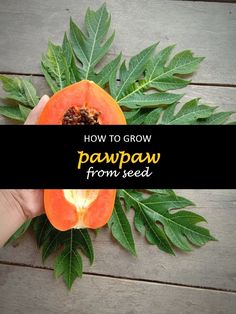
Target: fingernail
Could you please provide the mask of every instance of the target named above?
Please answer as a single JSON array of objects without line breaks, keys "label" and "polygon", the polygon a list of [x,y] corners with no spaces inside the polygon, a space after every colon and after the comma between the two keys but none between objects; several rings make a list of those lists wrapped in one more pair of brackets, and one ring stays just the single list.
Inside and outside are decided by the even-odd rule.
[{"label": "fingernail", "polygon": [[45,95],[42,96],[40,100],[41,101],[48,101],[49,100],[49,96],[45,94]]}]

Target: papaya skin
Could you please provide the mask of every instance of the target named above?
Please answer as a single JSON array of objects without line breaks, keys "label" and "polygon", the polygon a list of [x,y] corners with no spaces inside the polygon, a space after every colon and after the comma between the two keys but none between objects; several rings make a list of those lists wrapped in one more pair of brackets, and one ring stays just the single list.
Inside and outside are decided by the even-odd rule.
[{"label": "papaya skin", "polygon": [[79,108],[91,108],[99,112],[99,124],[104,125],[115,125],[126,124],[125,117],[120,107],[116,101],[104,90],[93,82],[88,80],[84,80],[69,86],[59,91],[52,96],[43,110],[38,120],[38,124],[62,124],[63,117],[66,111],[73,106]]},{"label": "papaya skin", "polygon": [[[107,190],[102,189],[100,190],[74,190],[44,190],[44,204],[46,215],[53,226],[60,231],[65,231],[74,228],[87,228],[96,229],[102,227],[107,223],[111,216],[114,206],[116,194],[116,190],[107,189]],[[77,117],[79,119],[82,111],[90,116],[86,120],[96,122],[93,124],[108,125],[119,125],[126,124],[126,119],[119,105],[107,92],[91,81],[85,80],[67,87],[54,94],[49,100],[43,110],[36,124],[45,125],[60,125],[64,124],[65,116],[78,112]],[[85,124],[79,122],[78,124]]]}]

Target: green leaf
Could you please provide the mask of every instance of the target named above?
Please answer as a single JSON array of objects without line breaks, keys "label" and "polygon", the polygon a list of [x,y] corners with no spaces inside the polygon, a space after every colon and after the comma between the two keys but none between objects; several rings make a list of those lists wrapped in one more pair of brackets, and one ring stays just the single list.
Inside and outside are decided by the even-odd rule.
[{"label": "green leaf", "polygon": [[19,107],[20,106],[0,106],[0,114],[8,118],[19,121],[23,122],[25,120]]},{"label": "green leaf", "polygon": [[33,107],[38,103],[39,99],[37,95],[36,96],[36,91],[32,84],[27,80],[22,79],[18,78],[13,78],[1,75],[0,74],[0,79],[3,84],[3,88],[7,93],[7,98],[18,102],[18,104],[13,103],[12,105],[0,106],[0,114],[8,118],[19,121],[24,122]]},{"label": "green leaf", "polygon": [[135,109],[137,110],[123,111],[123,112],[126,118],[126,120],[130,120],[136,116],[141,110],[139,109]]},{"label": "green leaf", "polygon": [[53,92],[55,92],[69,85],[70,85],[70,73],[69,66],[67,63],[66,57],[61,47],[53,44],[54,43],[49,42],[48,47],[47,54],[42,57],[41,67],[47,81],[49,85]]},{"label": "green leaf", "polygon": [[82,65],[82,72],[81,70],[82,79],[92,79],[94,76],[94,71],[95,67],[108,51],[114,39],[115,33],[113,33],[106,41],[105,38],[109,29],[110,25],[111,18],[107,11],[105,4],[103,4],[97,11],[93,11],[89,7],[86,13],[85,20],[85,27],[88,34],[84,34],[75,23],[71,18],[70,25],[70,41],[75,54],[78,60]]},{"label": "green leaf", "polygon": [[157,194],[170,195],[175,196],[175,192],[173,190],[169,189],[145,189],[145,191],[146,191]]},{"label": "green leaf", "polygon": [[[205,219],[199,215],[188,211],[180,211],[172,214],[167,210],[173,208],[174,204],[170,205],[168,204],[169,200],[167,198],[167,205],[166,200],[159,196],[154,195],[148,199],[143,202],[143,207],[147,215],[154,221],[158,221],[164,226],[164,230],[166,234],[173,244],[184,251],[191,251],[190,243],[197,246],[201,246],[209,241],[216,240],[210,234],[208,230],[195,224],[199,222],[205,221]],[[181,207],[185,207],[182,204]]]},{"label": "green leaf", "polygon": [[129,96],[130,97],[125,98],[119,102],[121,106],[124,106],[131,109],[144,108],[153,108],[157,107],[161,105],[167,105],[175,103],[183,97],[183,94],[160,93],[145,94],[137,93]]},{"label": "green leaf", "polygon": [[194,206],[194,203],[191,201],[183,197],[179,196],[178,196],[174,193],[156,194],[156,193],[147,198],[142,202],[145,204],[151,205],[155,205],[158,210],[167,210],[184,208],[188,206]]},{"label": "green leaf", "polygon": [[166,252],[167,253],[174,255],[174,253],[170,243],[167,237],[163,231],[146,215],[141,206],[136,206],[135,210],[135,214],[134,223],[136,228],[141,234],[145,235],[146,238],[149,243],[155,245],[160,249]]},{"label": "green leaf", "polygon": [[139,110],[138,112],[134,111],[135,113],[135,115],[131,118],[127,119],[127,123],[133,125],[141,125],[143,124],[145,119],[147,115],[147,111],[145,109],[143,110]]},{"label": "green leaf", "polygon": [[[182,88],[188,85],[191,82],[182,78],[178,77],[178,75],[187,74],[191,74],[196,70],[203,58],[199,57],[194,57],[192,52],[188,50],[179,53],[166,65],[174,46],[169,46],[158,53],[154,56],[149,56],[144,68],[136,77],[134,81],[129,82],[126,87],[126,92],[121,95],[118,94],[116,97],[119,103],[123,104],[129,99],[135,98],[137,94],[143,94],[144,91],[155,89],[159,91],[164,91]],[[120,71],[120,76],[121,82],[123,77],[127,70],[124,64]]]},{"label": "green leaf", "polygon": [[179,111],[177,114],[175,114],[176,104],[174,104],[170,106],[165,111],[162,117],[161,124],[176,125],[195,124],[198,119],[207,118],[211,116],[216,107],[212,107],[205,105],[200,105],[199,103],[199,99],[194,99],[190,101],[184,104],[184,105]]},{"label": "green leaf", "polygon": [[[91,265],[93,263],[94,259],[94,253],[91,239],[87,229],[73,229],[73,234],[72,232],[73,240],[73,244],[76,248],[80,248],[85,255],[89,260]],[[70,230],[66,232],[65,233],[63,237],[63,244],[69,245],[67,243],[71,241],[71,230]]]},{"label": "green leaf", "polygon": [[7,98],[19,102],[27,107],[28,107],[32,108],[36,106],[39,100],[39,98],[36,93],[36,91],[31,82],[25,79],[23,79],[15,77],[14,78],[1,75],[0,76],[0,80],[1,80],[3,84],[3,88],[7,93]]},{"label": "green leaf", "polygon": [[183,79],[173,76],[173,72],[169,72],[167,67],[165,67],[166,62],[167,62],[172,51],[175,46],[173,45],[168,47],[167,47],[160,51],[154,58],[150,59],[149,63],[147,65],[145,79],[145,88],[154,88],[161,91],[165,91],[170,90],[182,88],[186,86],[191,82]]},{"label": "green leaf", "polygon": [[144,120],[144,124],[147,125],[153,125],[157,124],[158,121],[160,117],[163,110],[162,108],[157,108],[149,112],[146,116]]},{"label": "green leaf", "polygon": [[38,247],[40,248],[46,240],[49,235],[50,232],[54,229],[50,222],[45,214],[38,216],[33,219],[32,224],[36,240]]},{"label": "green leaf", "polygon": [[65,56],[68,67],[69,68],[70,82],[72,84],[81,80],[81,74],[79,69],[76,65],[74,53],[70,43],[67,37],[66,32],[64,35],[62,47],[63,52]]},{"label": "green leaf", "polygon": [[108,225],[115,239],[127,250],[131,253],[131,254],[136,255],[136,253],[134,241],[131,228],[128,220],[122,207],[119,197],[117,197],[116,200],[112,215],[108,223]]},{"label": "green leaf", "polygon": [[126,116],[126,120],[128,124],[139,125],[144,124],[148,125],[157,124],[158,121],[162,113],[163,109],[164,108],[156,108],[152,109],[148,108],[147,109],[143,109],[133,110],[126,112],[124,112],[125,116]]},{"label": "green leaf", "polygon": [[74,229],[63,232],[56,229],[52,226],[48,219],[46,215],[42,215],[33,219],[33,228],[38,246],[38,247],[42,247],[42,257],[43,261],[52,254],[63,248],[63,250],[61,254],[57,256],[55,264],[55,272],[56,278],[63,274],[64,279],[66,284],[69,289],[72,285],[76,277],[81,277],[82,273],[82,260],[78,251],[79,248],[88,258],[91,264],[93,263],[94,257],[92,242],[88,232],[86,229]]},{"label": "green leaf", "polygon": [[38,217],[36,217],[33,221],[33,228],[35,235],[38,247],[42,247],[42,258],[43,262],[52,254],[58,250],[63,244],[63,240],[67,237],[65,232],[61,232],[53,227],[49,221],[46,215],[42,215]]},{"label": "green leaf", "polygon": [[213,125],[220,125],[225,123],[234,112],[219,112],[214,114],[213,114],[209,117],[205,119],[198,119],[197,123],[196,124]]},{"label": "green leaf", "polygon": [[46,68],[42,62],[41,63],[41,70],[44,76],[44,77],[53,93],[56,93],[59,89],[58,85],[57,84],[51,76],[48,71],[47,66]]},{"label": "green leaf", "polygon": [[143,50],[139,53],[131,58],[129,62],[128,68],[127,70],[124,62],[122,65],[120,71],[120,83],[116,97],[116,100],[120,103],[124,98],[128,97],[129,93],[130,85],[134,83],[140,76],[143,72],[148,61],[150,56],[152,55],[157,45],[158,44],[154,44]]},{"label": "green leaf", "polygon": [[174,90],[183,88],[190,84],[191,82],[192,81],[182,79],[180,78],[166,75],[162,75],[161,77],[156,80],[151,82],[149,86],[156,89],[160,91]]},{"label": "green leaf", "polygon": [[191,251],[191,244],[198,246],[202,246],[209,241],[216,239],[208,233],[210,232],[206,229],[195,224],[206,220],[202,217],[192,212],[184,210],[171,213],[171,210],[178,209],[193,205],[192,202],[182,197],[172,194],[154,194],[147,198],[142,197],[141,193],[134,192],[127,190],[122,190],[121,197],[125,200],[126,206],[134,208],[135,212],[135,225],[138,231],[145,235],[147,239],[150,243],[155,244],[162,250],[167,251],[167,244],[164,239],[165,239],[162,233],[158,235],[156,227],[157,227],[156,222],[160,223],[164,229],[159,228],[164,234],[167,239],[172,242],[175,246],[184,251]]},{"label": "green leaf", "polygon": [[147,64],[145,76],[146,80],[150,82],[155,81],[157,76],[163,73],[163,68],[168,60],[172,51],[175,46],[176,45],[172,45],[165,48],[156,54],[154,57],[150,58],[149,62]]},{"label": "green leaf", "polygon": [[200,63],[205,58],[201,57],[194,57],[192,52],[189,50],[185,50],[175,55],[173,59],[170,62],[165,73],[172,74],[190,74],[194,72],[198,67]]},{"label": "green leaf", "polygon": [[5,244],[4,246],[10,244],[14,242],[19,238],[27,231],[31,224],[31,220],[27,220],[17,231],[13,234]]},{"label": "green leaf", "polygon": [[44,263],[46,259],[55,252],[62,246],[63,240],[63,232],[61,232],[58,230],[54,228],[50,228],[52,229],[48,229],[47,233],[45,235],[44,240],[42,244],[42,260]]},{"label": "green leaf", "polygon": [[20,79],[20,83],[22,88],[22,95],[24,95],[25,99],[25,101],[22,101],[25,105],[30,107],[33,108],[38,104],[39,98],[36,94],[36,91],[32,84],[27,80]]},{"label": "green leaf", "polygon": [[[156,44],[150,46],[131,58],[129,63],[121,62],[121,53],[97,72],[96,67],[109,50],[114,38],[114,32],[107,40],[111,19],[104,4],[96,12],[88,8],[85,18],[85,33],[70,19],[70,36],[64,35],[62,46],[55,45],[49,42],[47,54],[42,57],[41,67],[46,80],[54,93],[68,85],[84,79],[92,80],[102,87],[108,87],[111,95],[118,101],[121,106],[130,109],[125,112],[128,124],[224,124],[233,112],[223,112],[215,113],[215,108],[200,104],[197,98],[183,105],[180,110],[176,110],[177,103],[182,95],[167,93],[167,91],[183,88],[191,82],[183,78],[184,75],[193,73],[198,67],[203,58],[194,56],[192,52],[188,50],[183,51],[171,57],[174,46],[167,47],[154,54]],[[149,243],[155,245],[167,253],[174,254],[173,246],[177,247],[184,251],[190,251],[193,245],[200,246],[211,240],[215,240],[207,229],[197,225],[205,221],[203,217],[192,212],[179,209],[194,205],[191,201],[176,195],[173,190],[163,189],[146,189],[145,193],[135,190],[119,190],[112,216],[108,224],[113,235],[121,245],[134,255],[136,254],[134,241],[130,225],[125,213],[132,208],[135,210],[134,221],[135,228],[144,235]],[[38,246],[42,249],[43,262],[50,254],[60,252],[55,261],[55,277],[63,276],[69,290],[75,279],[82,276],[82,260],[78,250],[82,251],[92,264],[94,257],[92,242],[88,230],[84,229],[76,229],[63,232],[56,230],[45,215],[33,219],[32,224]],[[30,81],[0,75],[0,79],[3,83],[3,88],[8,94],[8,99],[16,101],[15,106],[0,106],[0,114],[20,121],[24,121],[33,107],[37,104],[39,99],[33,86]],[[29,227],[30,222],[26,222],[13,237],[18,237]]]},{"label": "green leaf", "polygon": [[86,38],[85,36],[79,28],[74,22],[71,17],[70,22],[70,42],[76,57],[81,63],[81,64],[85,66],[88,62],[87,53],[86,54],[85,42]]},{"label": "green leaf", "polygon": [[111,73],[116,73],[118,69],[121,59],[121,55],[120,53],[117,57],[104,66],[102,70],[93,77],[93,81],[100,86],[103,87],[108,83],[111,75]]},{"label": "green leaf", "polygon": [[31,111],[32,110],[24,106],[20,105],[19,106],[19,107],[22,117],[24,121],[26,120],[28,116]]},{"label": "green leaf", "polygon": [[77,277],[82,277],[82,269],[83,271],[82,259],[79,253],[76,248],[76,246],[74,242],[74,231],[70,229],[70,241],[67,242],[63,251],[57,256],[54,267],[54,273],[56,278],[61,277],[59,276],[63,275],[64,280],[69,290],[71,288],[74,281]]}]

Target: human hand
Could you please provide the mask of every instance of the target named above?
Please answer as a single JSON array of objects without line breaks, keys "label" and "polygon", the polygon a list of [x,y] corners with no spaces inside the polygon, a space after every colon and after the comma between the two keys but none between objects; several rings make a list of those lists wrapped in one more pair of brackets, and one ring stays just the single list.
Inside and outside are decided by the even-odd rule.
[{"label": "human hand", "polygon": [[[43,213],[43,190],[36,190],[30,189],[26,190],[22,190],[18,189],[20,190],[10,190],[12,194],[15,199],[20,205],[26,218],[26,219],[30,219]],[[44,108],[49,99],[48,95],[44,95],[40,100],[38,104],[30,113],[25,122],[26,125],[29,125],[36,124],[39,117],[39,116]]]},{"label": "human hand", "polygon": [[[0,190],[0,248],[10,237],[26,220],[31,219],[37,216],[42,214],[44,212],[43,199],[43,190],[36,190],[30,189],[26,190],[22,189],[14,189],[10,190]],[[40,100],[38,104],[30,113],[25,123],[26,125],[32,124],[36,124],[39,116],[46,104],[49,99],[48,95],[44,95]]]},{"label": "human hand", "polygon": [[36,107],[32,110],[31,111],[27,118],[25,122],[26,125],[31,125],[36,124],[39,117],[45,106],[49,99],[49,96],[45,95],[40,99],[40,100]]}]

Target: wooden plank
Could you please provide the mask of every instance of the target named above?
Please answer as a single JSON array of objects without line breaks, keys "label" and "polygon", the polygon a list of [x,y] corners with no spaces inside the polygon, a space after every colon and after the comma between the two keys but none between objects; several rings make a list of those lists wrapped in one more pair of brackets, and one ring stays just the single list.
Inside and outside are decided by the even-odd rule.
[{"label": "wooden plank", "polygon": [[[169,256],[156,250],[156,248],[148,245],[135,231],[137,242],[137,248],[139,253],[138,258],[133,258],[116,244],[111,238],[109,232],[105,230],[101,232],[95,241],[96,261],[91,269],[85,261],[85,270],[91,272],[120,276],[130,277],[168,282],[227,289],[236,289],[235,269],[236,253],[236,249],[233,240],[236,234],[233,222],[235,218],[235,210],[236,192],[231,190],[225,191],[218,190],[214,191],[189,191],[185,190],[180,192],[188,196],[195,201],[198,207],[197,211],[207,218],[209,222],[209,226],[212,231],[220,241],[217,243],[210,243],[205,247],[190,254],[180,254],[179,252],[175,258]],[[193,85],[184,89],[188,96],[185,96],[186,101],[189,97],[202,97],[204,101],[212,103],[219,104],[222,110],[235,110],[236,88],[217,87],[197,86]],[[41,258],[34,241],[32,235],[26,235],[23,239],[13,246],[8,247],[0,251],[0,260],[15,263],[24,263],[35,266],[42,266]],[[37,87],[41,95],[50,92],[42,77],[33,77],[33,82]],[[45,265],[52,267],[52,259],[49,259]],[[5,96],[4,92],[0,89],[0,97]],[[5,119],[1,118],[0,123],[6,123]]]},{"label": "wooden plank", "polygon": [[[214,106],[218,106],[219,110],[228,111],[236,111],[236,105],[235,101],[236,97],[236,88],[231,87],[205,86],[191,85],[183,89],[175,91],[177,93],[184,93],[185,95],[181,101],[183,103],[188,100],[192,98],[201,98],[203,102],[205,102]],[[31,76],[32,81],[38,92],[38,93],[41,96],[45,94],[51,95],[50,91],[44,79],[41,77]],[[6,97],[6,93],[2,90],[1,83],[0,86],[0,99],[0,103],[6,104],[6,101],[3,100],[4,97]],[[13,122],[0,116],[0,124],[8,124]],[[25,75],[21,77],[26,78]],[[236,119],[235,115],[233,119]]]},{"label": "wooden plank", "polygon": [[[219,241],[210,243],[200,249],[196,249],[192,252],[188,254],[177,252],[176,256],[170,256],[165,253],[159,251],[156,247],[148,245],[144,239],[135,231],[134,233],[138,253],[138,257],[132,257],[117,244],[111,237],[109,230],[106,228],[102,229],[96,239],[94,236],[95,262],[93,266],[89,267],[86,259],[84,259],[86,272],[131,278],[141,279],[194,286],[236,290],[236,279],[235,275],[236,263],[236,248],[235,244],[236,232],[235,226],[236,216],[235,206],[236,204],[236,190],[180,190],[179,193],[190,198],[198,205],[194,211],[204,216],[207,220],[212,234],[216,236]],[[41,257],[31,233],[28,233],[14,245],[6,247],[0,251],[0,262],[16,263],[42,267]],[[50,257],[46,262],[45,266],[52,267],[54,258]]]},{"label": "wooden plank", "polygon": [[132,314],[146,313],[153,314],[159,313],[164,314],[173,314],[178,313],[185,314],[189,313],[194,314],[208,314],[212,313],[219,314],[231,314],[235,313],[236,301],[236,295],[232,293],[205,290],[141,282],[94,276],[84,276],[81,280],[76,282],[69,294],[64,285],[60,284],[54,280],[51,271],[45,270],[11,266],[0,265],[0,312],[6,314],[19,313],[77,313],[88,314],[93,313],[102,314],[109,313],[123,314],[127,313]]},{"label": "wooden plank", "polygon": [[[228,3],[220,3],[169,1],[161,1],[151,0],[144,6],[142,1],[135,0],[127,1],[120,1],[110,0],[107,8],[112,12],[113,22],[112,26],[116,29],[116,41],[110,53],[116,54],[122,51],[126,56],[130,56],[156,41],[161,41],[160,47],[175,43],[178,45],[176,51],[188,48],[192,49],[197,55],[205,56],[206,60],[199,71],[194,77],[194,82],[236,84],[236,72],[232,70],[236,67],[235,51],[236,47],[235,35],[236,23],[236,5]],[[42,54],[46,49],[49,37],[52,41],[60,42],[63,36],[63,32],[67,29],[70,16],[81,23],[87,6],[95,8],[103,2],[103,0],[97,0],[95,6],[94,1],[80,0],[79,5],[77,0],[50,0],[46,2],[36,0],[6,1],[0,0],[0,40],[1,44],[0,51],[0,72],[23,73],[40,73],[39,62]]]}]

